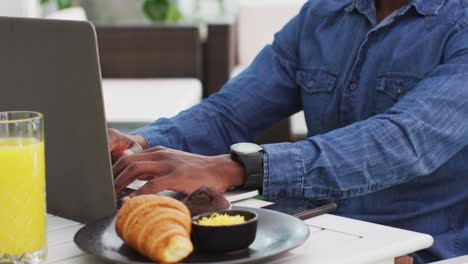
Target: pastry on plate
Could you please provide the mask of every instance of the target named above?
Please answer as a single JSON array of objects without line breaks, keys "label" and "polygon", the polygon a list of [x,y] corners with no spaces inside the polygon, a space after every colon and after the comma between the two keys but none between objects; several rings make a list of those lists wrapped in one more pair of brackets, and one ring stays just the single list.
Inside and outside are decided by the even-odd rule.
[{"label": "pastry on plate", "polygon": [[116,231],[119,237],[128,245],[153,261],[165,263],[173,263],[178,262],[185,258],[193,252],[193,246],[190,239],[191,225],[191,215],[187,207],[182,203],[172,198],[156,195],[142,195],[127,200],[123,205],[116,218]]}]

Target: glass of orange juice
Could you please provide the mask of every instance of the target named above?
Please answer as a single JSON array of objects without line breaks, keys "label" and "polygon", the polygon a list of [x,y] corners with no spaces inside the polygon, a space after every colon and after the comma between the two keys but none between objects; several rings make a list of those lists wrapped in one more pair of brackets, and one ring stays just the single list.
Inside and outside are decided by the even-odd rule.
[{"label": "glass of orange juice", "polygon": [[39,263],[45,260],[47,255],[46,242],[46,210],[45,187],[45,167],[44,146],[43,115],[36,112],[0,112],[0,263]]}]

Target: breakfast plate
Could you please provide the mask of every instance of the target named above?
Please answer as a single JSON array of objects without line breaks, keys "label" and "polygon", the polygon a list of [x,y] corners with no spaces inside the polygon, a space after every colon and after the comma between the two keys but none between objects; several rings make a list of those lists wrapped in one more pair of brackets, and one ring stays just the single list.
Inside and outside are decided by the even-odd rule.
[{"label": "breakfast plate", "polygon": [[[196,251],[180,263],[226,263],[230,264],[245,263],[257,263],[271,258],[295,248],[302,244],[307,238],[309,234],[309,230],[305,223],[295,217],[278,212],[264,209],[238,207],[234,206],[233,209],[238,210],[247,210],[252,211],[258,214],[258,221],[257,234],[254,242],[247,250],[225,253],[202,253]],[[154,263],[124,244],[124,243],[117,235],[115,231],[115,217],[109,217],[86,225],[76,233],[74,240],[78,247],[87,253],[109,261],[121,263]]]}]

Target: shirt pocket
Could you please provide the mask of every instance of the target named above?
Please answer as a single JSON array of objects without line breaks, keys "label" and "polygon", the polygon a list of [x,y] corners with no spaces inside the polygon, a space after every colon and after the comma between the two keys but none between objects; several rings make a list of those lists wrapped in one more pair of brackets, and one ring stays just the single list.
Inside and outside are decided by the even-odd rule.
[{"label": "shirt pocket", "polygon": [[317,134],[324,130],[323,122],[326,118],[324,115],[326,110],[329,105],[331,99],[336,86],[337,78],[337,74],[326,69],[309,69],[307,70],[299,70],[296,74],[296,81],[301,88],[303,109],[305,113],[309,136]]},{"label": "shirt pocket", "polygon": [[385,73],[378,76],[377,83],[376,91],[375,108],[375,114],[379,114],[383,113],[389,109],[404,96],[412,90],[423,78],[417,75],[409,73],[398,73],[393,72],[389,73]]}]

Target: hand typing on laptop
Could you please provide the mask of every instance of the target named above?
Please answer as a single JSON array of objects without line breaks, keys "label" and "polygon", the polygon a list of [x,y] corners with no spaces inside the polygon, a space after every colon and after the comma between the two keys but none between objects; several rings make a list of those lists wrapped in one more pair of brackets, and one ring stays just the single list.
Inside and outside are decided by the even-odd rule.
[{"label": "hand typing on laptop", "polygon": [[148,148],[146,140],[142,136],[136,135],[126,135],[114,129],[109,129],[108,132],[109,147],[111,155],[112,161],[114,163],[123,156],[126,155],[136,153]]},{"label": "hand typing on laptop", "polygon": [[129,196],[158,193],[165,190],[169,190],[189,194],[204,185],[212,187],[221,192],[226,192],[229,188],[242,185],[244,176],[244,172],[242,166],[233,160],[227,155],[213,156],[213,157],[198,155],[162,147],[156,147],[149,149],[145,149],[147,145],[143,137],[125,135],[115,130],[109,130],[109,147],[112,155],[113,163],[113,175],[115,179],[115,187],[116,193],[120,193],[130,184],[136,180],[148,180],[146,184]]}]

